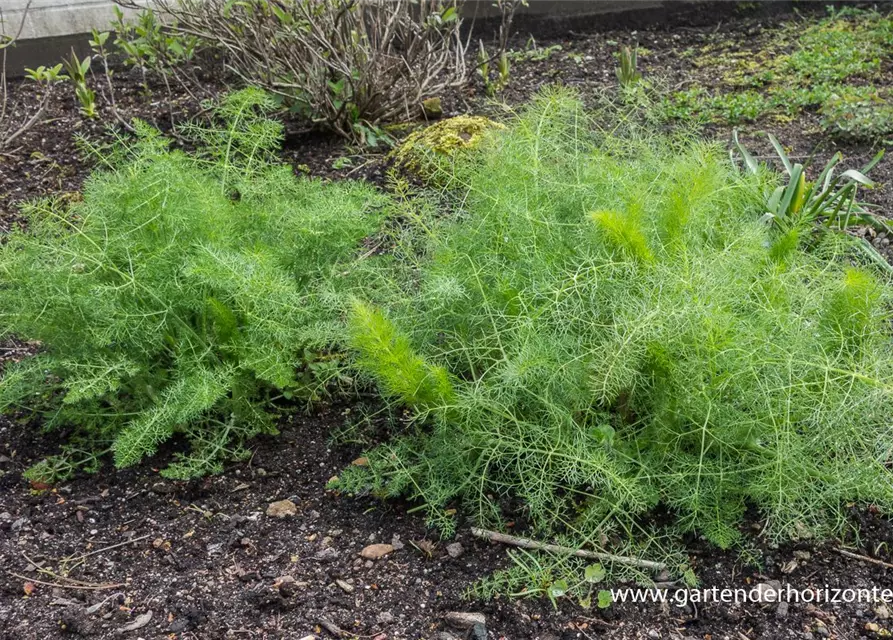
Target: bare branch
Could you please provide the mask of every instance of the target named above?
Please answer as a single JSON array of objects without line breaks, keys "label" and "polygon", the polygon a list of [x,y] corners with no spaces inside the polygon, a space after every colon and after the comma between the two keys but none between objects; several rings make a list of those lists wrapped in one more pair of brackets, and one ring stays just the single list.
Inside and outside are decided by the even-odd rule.
[{"label": "bare branch", "polygon": [[[15,129],[13,125],[6,122],[8,114],[9,100],[7,68],[7,49],[14,45],[21,36],[32,1],[28,0],[24,7],[20,23],[16,32],[13,36],[0,39],[0,149],[5,148],[17,138],[37,124],[43,116],[49,101],[50,87],[48,82],[37,112]],[[0,8],[0,26],[4,23],[2,8]]]},{"label": "bare branch", "polygon": [[[222,0],[156,0],[155,6],[168,17],[171,31],[200,38],[226,55],[226,67],[245,82],[260,85],[285,98],[293,109],[312,122],[349,137],[357,137],[356,125],[372,126],[398,118],[415,118],[421,113],[421,101],[467,81],[468,73],[465,62],[466,43],[461,40],[460,0],[425,0],[417,3],[404,0],[298,0],[286,3],[251,0],[236,4]],[[118,0],[121,5],[131,0]]]},{"label": "bare branch", "polygon": [[573,548],[550,544],[473,527],[470,532],[476,537],[526,549],[548,551],[554,553],[627,565],[654,571],[661,571],[667,568],[666,564],[661,562],[645,560],[637,558]]}]

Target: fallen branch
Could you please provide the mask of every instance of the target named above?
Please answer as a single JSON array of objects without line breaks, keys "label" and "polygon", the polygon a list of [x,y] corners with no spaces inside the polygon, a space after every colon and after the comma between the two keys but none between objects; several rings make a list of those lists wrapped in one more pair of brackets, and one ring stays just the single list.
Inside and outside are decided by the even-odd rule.
[{"label": "fallen branch", "polygon": [[13,141],[33,127],[43,116],[46,111],[47,105],[48,103],[45,101],[34,115],[16,130],[0,142],[0,148],[10,145]]},{"label": "fallen branch", "polygon": [[835,551],[841,555],[851,558],[867,562],[887,568],[893,569],[893,564],[886,562],[867,556],[848,551],[841,548],[835,548]]},{"label": "fallen branch", "polygon": [[665,563],[624,556],[573,548],[540,542],[528,539],[472,527],[471,532],[475,537],[526,549],[548,551],[554,553],[627,565],[655,571],[664,570],[668,567]]}]

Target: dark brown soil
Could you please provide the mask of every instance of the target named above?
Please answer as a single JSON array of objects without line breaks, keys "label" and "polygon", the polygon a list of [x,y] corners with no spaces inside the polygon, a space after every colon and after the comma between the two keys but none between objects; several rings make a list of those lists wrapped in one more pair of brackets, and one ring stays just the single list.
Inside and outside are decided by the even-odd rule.
[{"label": "dark brown soil", "polygon": [[[497,599],[487,603],[463,600],[463,593],[473,581],[506,564],[504,549],[471,537],[463,525],[457,540],[465,550],[454,559],[440,540],[400,503],[345,497],[326,490],[326,483],[359,453],[351,448],[328,445],[330,428],[343,420],[343,409],[321,408],[311,416],[297,414],[285,422],[281,436],[260,441],[250,462],[230,465],[225,474],[186,484],[163,480],[150,462],[134,470],[110,470],[48,489],[34,489],[21,479],[23,469],[53,446],[34,432],[5,420],[0,428],[0,493],[3,497],[0,529],[0,637],[18,640],[63,637],[118,638],[118,630],[152,612],[146,627],[124,634],[127,638],[297,638],[332,635],[319,626],[327,621],[348,633],[345,637],[439,638],[445,612],[473,610],[486,614],[490,638],[763,638],[862,637],[866,624],[887,625],[885,610],[868,604],[794,605],[781,618],[776,604],[674,606],[617,604],[604,611],[584,610],[567,601],[554,610],[547,599]],[[763,547],[751,550],[763,568],[746,565],[736,552],[720,553],[694,540],[689,553],[703,586],[749,588],[772,579],[799,589],[832,587],[893,588],[893,574],[886,568],[837,554],[833,546]],[[870,514],[860,514],[862,553],[873,554],[891,541],[890,523]],[[358,553],[371,543],[391,543],[398,549],[381,560],[365,561]],[[265,514],[269,503],[286,498],[296,504],[296,514],[279,519]],[[53,588],[63,574],[90,587],[113,585],[103,589]]]},{"label": "dark brown soil", "polygon": [[[472,582],[508,564],[504,548],[472,538],[462,522],[457,540],[441,541],[405,504],[338,495],[326,489],[327,481],[360,454],[356,446],[331,444],[331,432],[343,424],[348,408],[322,406],[307,414],[297,410],[283,423],[281,436],[258,440],[250,462],[229,465],[224,474],[188,484],[163,480],[151,463],[119,472],[106,465],[100,473],[52,487],[32,486],[21,477],[25,468],[56,448],[65,434],[42,435],[38,426],[0,417],[0,638],[14,640],[63,637],[207,639],[336,637],[391,639],[463,637],[464,632],[445,625],[445,612],[476,611],[486,615],[486,637],[507,639],[634,638],[714,639],[887,637],[893,624],[889,609],[866,603],[734,605],[714,603],[682,607],[617,602],[607,610],[584,610],[571,601],[499,598],[488,603],[462,598]],[[524,48],[531,28],[541,49],[560,43],[562,50],[546,59],[516,61],[504,101],[519,105],[541,86],[560,80],[589,96],[613,85],[616,43],[637,41],[652,52],[642,59],[645,75],[662,73],[668,82],[681,83],[691,71],[681,51],[721,37],[743,48],[756,43],[764,29],[793,14],[742,16],[730,2],[721,9],[688,8],[649,23],[615,18],[565,25],[522,23],[514,48]],[[748,553],[721,552],[693,539],[687,549],[702,587],[748,588],[773,579],[796,588],[893,588],[892,568],[838,553],[838,543],[771,546],[757,537]],[[78,113],[73,97],[60,88],[46,120],[0,156],[0,230],[16,223],[18,205],[26,199],[77,192],[92,166],[73,143],[73,132],[100,139],[114,119],[100,96],[101,119],[86,122]],[[287,137],[284,159],[315,175],[383,180],[383,156],[357,155],[329,135],[293,132]],[[114,77],[118,110],[124,118],[143,117],[168,130],[171,114],[180,119],[197,110],[195,100],[174,85],[171,98],[157,81],[146,93],[137,73],[122,71]],[[870,512],[854,511],[847,541],[853,553],[889,562],[893,528],[886,519]],[[825,158],[839,147],[818,133],[814,115],[772,130],[800,156],[817,148]],[[443,98],[447,114],[494,111],[478,84]],[[890,208],[891,162],[883,162],[873,175],[882,185],[865,196],[886,213]],[[371,543],[392,543],[397,549],[382,559],[367,562],[358,553]],[[31,346],[12,341],[0,344],[0,361],[25,357]],[[33,108],[37,98],[27,85],[12,90],[21,115]],[[268,504],[286,498],[296,505],[296,513],[280,519],[266,514]],[[839,146],[853,167],[874,154],[869,146]],[[209,77],[202,90],[216,94],[223,85]],[[447,545],[458,541],[464,549],[456,558],[447,552]],[[335,170],[333,160],[350,155],[351,164]],[[757,152],[768,152],[768,146],[747,135]],[[711,134],[727,139],[730,131],[716,127]],[[767,125],[743,126],[749,135]],[[804,12],[822,9],[803,4]]]}]

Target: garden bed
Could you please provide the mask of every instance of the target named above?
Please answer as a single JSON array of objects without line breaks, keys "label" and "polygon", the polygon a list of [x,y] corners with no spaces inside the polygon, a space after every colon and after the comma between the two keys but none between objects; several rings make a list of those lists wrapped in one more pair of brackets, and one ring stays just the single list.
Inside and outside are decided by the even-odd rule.
[{"label": "garden bed", "polygon": [[[6,454],[0,486],[4,496],[1,526],[3,568],[26,577],[5,576],[2,589],[4,635],[18,639],[69,637],[115,638],[119,629],[151,610],[154,616],[147,626],[123,637],[231,638],[274,638],[333,637],[319,626],[324,619],[359,637],[436,638],[441,630],[463,635],[442,622],[450,610],[484,612],[492,638],[706,638],[810,638],[821,625],[836,638],[876,637],[864,631],[867,623],[887,624],[870,605],[794,605],[781,617],[777,605],[701,605],[680,608],[653,604],[616,604],[605,610],[582,611],[575,603],[561,601],[557,611],[547,600],[502,598],[486,603],[462,597],[474,581],[506,565],[505,548],[475,539],[463,528],[455,540],[440,541],[401,503],[343,497],[326,490],[326,482],[360,453],[356,447],[329,447],[328,432],[342,423],[344,410],[333,408],[310,417],[297,415],[285,425],[281,436],[259,442],[250,464],[232,464],[223,475],[185,484],[162,480],[149,464],[127,471],[104,470],[49,491],[33,491],[20,478],[22,468],[52,445],[22,431],[24,426],[4,423],[0,433]],[[704,587],[750,588],[772,579],[802,588],[830,585],[893,588],[889,569],[840,555],[833,544],[755,548],[763,569],[745,565],[736,552],[721,552],[693,539],[691,550],[693,565]],[[133,539],[137,542],[93,555],[72,575],[88,583],[125,585],[103,591],[56,589],[38,584],[28,598],[22,589],[27,581],[54,581],[53,576],[28,570],[28,558],[55,572],[63,560]],[[866,554],[893,541],[893,531],[887,521],[870,514],[853,513],[853,520],[862,524],[860,544]],[[369,563],[358,554],[373,542],[404,545],[385,558]],[[295,502],[297,514],[280,519],[264,514],[270,502],[285,499]],[[272,586],[285,575],[297,581],[293,589]],[[452,558],[446,545],[459,542],[463,553]],[[84,610],[114,595],[92,616]],[[355,589],[350,594],[337,585],[339,579]],[[436,545],[427,552],[425,540]]]},{"label": "garden bed", "polygon": [[[0,587],[0,633],[11,638],[63,637],[67,634],[109,639],[137,620],[145,625],[125,632],[125,637],[236,638],[332,636],[339,627],[348,637],[435,638],[442,632],[463,635],[443,622],[447,611],[482,611],[492,638],[748,638],[875,637],[891,624],[888,610],[863,603],[778,606],[712,604],[682,607],[617,603],[606,609],[582,610],[573,602],[500,598],[487,602],[462,597],[475,581],[506,565],[504,548],[475,539],[462,524],[455,540],[442,541],[401,503],[348,497],[326,489],[328,481],[361,454],[359,446],[329,442],[352,407],[330,406],[306,415],[298,408],[281,426],[281,436],[256,440],[250,461],[230,464],[222,475],[185,483],[161,479],[152,461],[121,472],[111,468],[52,487],[27,484],[21,472],[56,447],[55,436],[41,437],[37,425],[0,418],[0,562],[7,573]],[[669,21],[647,27],[576,30],[558,39],[535,33],[535,45],[523,30],[515,38],[512,80],[502,96],[511,106],[523,103],[540,87],[558,81],[578,88],[584,97],[614,84],[616,43],[639,41],[642,73],[681,88],[695,79],[707,86],[721,82],[708,66],[695,69],[690,51],[712,47],[734,52],[760,47],[780,21],[795,16],[724,15],[722,22],[703,24],[704,17],[684,11]],[[695,538],[687,549],[702,587],[748,587],[774,580],[797,587],[893,588],[890,568],[838,553],[838,544],[771,546],[756,539],[751,565],[738,552],[721,552]],[[17,223],[16,206],[28,198],[76,193],[92,167],[79,156],[71,132],[101,137],[104,120],[84,121],[71,96],[60,93],[45,122],[24,136],[0,160],[0,229]],[[351,176],[382,184],[388,163],[382,154],[355,154],[335,138],[295,130],[287,134],[284,158],[305,173],[335,179]],[[818,115],[808,112],[782,123],[769,117],[740,125],[749,144],[768,153],[771,148],[755,132],[771,130],[800,157],[816,151],[823,160],[840,149],[850,167],[866,163],[878,149],[869,144],[835,144],[821,131]],[[152,85],[146,94],[134,72],[120,72],[115,79],[119,111],[125,118],[142,117],[166,129],[170,113],[163,86]],[[888,560],[893,529],[887,520],[869,512],[851,513],[860,535],[846,539],[853,553]],[[478,86],[443,97],[446,114],[499,112]],[[871,175],[880,186],[862,195],[885,215],[891,209],[890,162],[882,162]],[[77,562],[71,575],[88,587],[64,589],[43,585]],[[396,549],[377,561],[359,557],[360,550],[373,543],[391,543]],[[197,110],[190,97],[175,90],[174,113],[181,118]],[[0,348],[5,360],[24,358],[30,346],[9,342]],[[296,512],[280,518],[267,514],[270,503],[290,499]],[[866,230],[876,248],[886,253],[890,239]],[[707,132],[727,140],[731,127],[710,123]],[[805,20],[817,20],[823,11],[809,6]],[[889,61],[878,83],[891,80]],[[208,94],[223,90],[209,77]]]}]

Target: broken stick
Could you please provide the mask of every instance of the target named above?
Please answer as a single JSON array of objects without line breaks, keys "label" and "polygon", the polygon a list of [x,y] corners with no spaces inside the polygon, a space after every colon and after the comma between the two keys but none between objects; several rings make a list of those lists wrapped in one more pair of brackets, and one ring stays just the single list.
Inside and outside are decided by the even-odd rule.
[{"label": "broken stick", "polygon": [[332,622],[326,618],[320,617],[318,621],[319,626],[320,626],[330,633],[336,637],[344,637],[350,634],[340,628]]},{"label": "broken stick", "polygon": [[858,560],[893,569],[893,564],[874,558],[846,550],[842,548],[835,548],[836,552],[844,556]]},{"label": "broken stick", "polygon": [[637,558],[562,546],[542,542],[478,528],[471,528],[471,533],[476,537],[484,539],[526,549],[548,551],[553,553],[622,564],[655,571],[661,571],[667,568],[666,564],[662,562],[646,560]]}]

